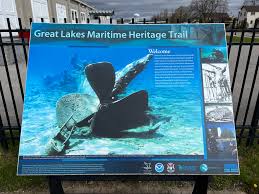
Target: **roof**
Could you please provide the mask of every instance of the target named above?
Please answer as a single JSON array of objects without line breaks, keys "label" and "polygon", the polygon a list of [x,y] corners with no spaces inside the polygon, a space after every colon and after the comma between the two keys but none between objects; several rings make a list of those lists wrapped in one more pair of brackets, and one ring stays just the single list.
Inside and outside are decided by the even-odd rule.
[{"label": "roof", "polygon": [[74,0],[76,1],[91,9],[92,10],[96,10],[94,7],[89,5],[86,1],[87,0]]},{"label": "roof", "polygon": [[250,6],[245,5],[241,7],[241,11],[243,8],[248,12],[259,12],[259,5],[255,5],[255,6],[250,5]]},{"label": "roof", "polygon": [[203,16],[208,17],[211,19],[217,20],[218,19],[229,19],[230,18],[228,14],[229,13],[214,13],[210,14],[204,13]]},{"label": "roof", "polygon": [[91,15],[100,16],[110,16],[114,15],[114,11],[112,10],[95,10],[93,11],[89,11],[90,16]]}]

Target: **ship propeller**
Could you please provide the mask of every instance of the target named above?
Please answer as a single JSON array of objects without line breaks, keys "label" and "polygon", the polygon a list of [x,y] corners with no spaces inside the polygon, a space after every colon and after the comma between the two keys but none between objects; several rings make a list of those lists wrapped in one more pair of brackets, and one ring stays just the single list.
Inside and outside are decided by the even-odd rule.
[{"label": "ship propeller", "polygon": [[111,137],[115,137],[120,136],[122,131],[130,129],[142,125],[147,122],[147,118],[145,113],[148,108],[148,95],[146,91],[142,90],[134,93],[130,95],[119,100],[114,100],[112,93],[115,83],[115,71],[111,63],[105,62],[93,64],[86,66],[85,71],[86,76],[92,88],[98,97],[100,102],[97,111],[94,115],[89,121],[91,130],[94,135],[98,136]]}]

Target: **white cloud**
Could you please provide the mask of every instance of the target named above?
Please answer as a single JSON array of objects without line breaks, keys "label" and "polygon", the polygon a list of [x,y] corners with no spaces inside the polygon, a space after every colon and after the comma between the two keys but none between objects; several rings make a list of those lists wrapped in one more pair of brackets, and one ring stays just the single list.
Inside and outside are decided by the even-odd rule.
[{"label": "white cloud", "polygon": [[[168,9],[174,9],[180,6],[184,5],[188,5],[191,1],[192,0],[86,0],[89,4],[94,6],[98,9],[111,9],[115,10],[116,17],[133,17],[134,13],[138,12],[141,16],[146,17],[153,16],[153,15],[158,13],[162,10],[167,8]],[[229,12],[236,15],[243,2],[243,0],[228,0],[229,4]]]}]

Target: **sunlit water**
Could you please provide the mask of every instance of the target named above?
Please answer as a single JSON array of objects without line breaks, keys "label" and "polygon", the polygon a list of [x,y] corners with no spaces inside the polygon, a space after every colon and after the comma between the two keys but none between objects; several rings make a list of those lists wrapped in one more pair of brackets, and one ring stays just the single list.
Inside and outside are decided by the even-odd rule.
[{"label": "sunlit water", "polygon": [[[164,91],[157,89],[154,95],[149,93],[149,104],[151,108],[151,114],[158,115],[162,118],[161,125],[155,134],[145,137],[133,137],[129,136],[124,138],[96,138],[84,136],[72,138],[70,149],[67,150],[67,154],[77,155],[120,154],[202,154],[203,152],[202,128],[199,116],[201,112],[199,104],[199,100],[193,100],[194,95],[190,95],[190,91],[183,91],[182,94],[186,100],[184,104],[180,95],[173,96],[173,92],[168,90]],[[27,99],[23,122],[23,137],[21,143],[21,153],[24,155],[44,155],[47,142],[60,130],[56,126],[55,119],[56,115],[55,108],[56,102],[65,92],[63,94],[59,91],[54,92],[40,92],[39,86],[36,85],[29,99]],[[147,131],[152,126],[144,126],[136,131]]]},{"label": "sunlit water", "polygon": [[[156,132],[145,136],[141,135],[129,135],[119,138],[99,138],[87,136],[87,128],[81,129],[77,129],[75,135],[71,137],[69,148],[64,152],[68,155],[123,155],[172,155],[176,154],[191,155],[199,155],[204,153],[202,122],[202,118],[201,95],[197,86],[183,88],[156,88],[146,80],[145,69],[128,87],[124,96],[144,88],[148,92],[149,98],[150,114],[155,115],[159,118],[153,125],[160,126]],[[46,155],[46,146],[59,130],[56,123],[56,102],[63,96],[70,93],[92,93],[90,89],[85,84],[83,71],[75,71],[72,76],[78,79],[70,81],[69,76],[61,81],[56,81],[58,76],[52,78],[51,84],[47,83],[50,78],[44,81],[40,79],[31,82],[27,82],[25,104],[23,116],[22,131],[20,151],[20,155]],[[140,127],[133,131],[138,132],[147,131],[154,126],[150,125]],[[71,85],[72,81],[76,82]],[[77,89],[75,85],[79,86]]]}]

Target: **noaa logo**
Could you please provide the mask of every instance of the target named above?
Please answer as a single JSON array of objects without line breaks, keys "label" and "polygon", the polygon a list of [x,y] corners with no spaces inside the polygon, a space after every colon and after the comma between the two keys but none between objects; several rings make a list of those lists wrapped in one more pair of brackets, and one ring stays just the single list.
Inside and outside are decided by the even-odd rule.
[{"label": "noaa logo", "polygon": [[155,171],[159,173],[163,172],[164,170],[164,165],[161,163],[156,163],[155,166]]},{"label": "noaa logo", "polygon": [[200,171],[203,172],[207,172],[208,170],[208,166],[205,164],[201,164],[200,167]]},{"label": "noaa logo", "polygon": [[175,164],[173,163],[167,163],[167,170],[170,174],[171,173],[175,172]]}]

